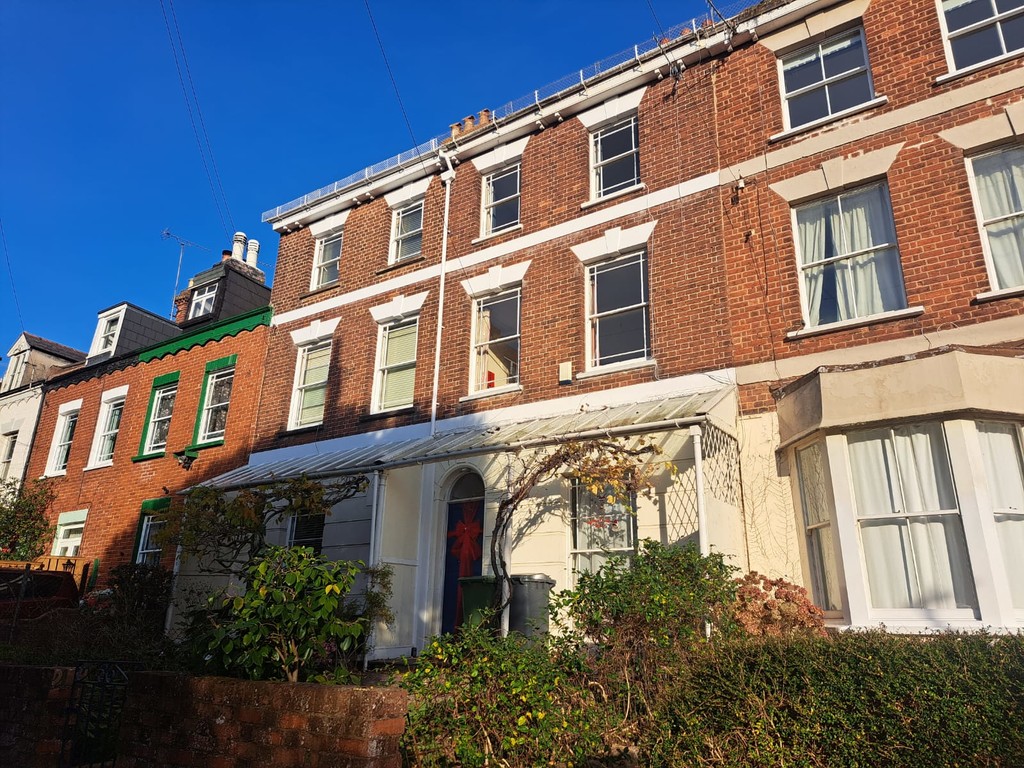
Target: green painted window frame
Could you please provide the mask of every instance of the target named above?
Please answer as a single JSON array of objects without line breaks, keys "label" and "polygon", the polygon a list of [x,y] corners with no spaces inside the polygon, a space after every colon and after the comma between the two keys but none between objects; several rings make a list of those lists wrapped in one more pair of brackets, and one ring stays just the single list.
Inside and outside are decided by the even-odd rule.
[{"label": "green painted window frame", "polygon": [[193,432],[192,443],[186,450],[199,450],[223,445],[225,441],[223,437],[218,439],[200,442],[200,434],[202,427],[202,420],[209,389],[209,384],[213,375],[230,368],[235,368],[237,364],[238,354],[234,354],[208,362],[205,367],[204,375]]},{"label": "green painted window frame", "polygon": [[154,403],[159,391],[173,384],[177,385],[180,379],[180,370],[155,377],[152,383],[150,396],[147,407],[146,414],[141,436],[138,454],[131,461],[136,462],[162,457],[166,454],[166,450],[146,454],[146,448],[151,422]]}]

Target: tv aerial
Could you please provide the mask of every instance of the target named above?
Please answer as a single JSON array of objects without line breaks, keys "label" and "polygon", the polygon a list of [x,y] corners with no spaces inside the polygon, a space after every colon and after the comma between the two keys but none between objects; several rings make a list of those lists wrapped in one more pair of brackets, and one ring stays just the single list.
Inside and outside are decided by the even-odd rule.
[{"label": "tv aerial", "polygon": [[175,320],[177,315],[175,303],[175,298],[177,297],[184,252],[186,247],[192,247],[207,251],[211,250],[207,247],[183,238],[170,232],[169,228],[165,228],[161,234],[161,240],[174,239],[179,245],[179,255],[170,315],[170,320]]}]

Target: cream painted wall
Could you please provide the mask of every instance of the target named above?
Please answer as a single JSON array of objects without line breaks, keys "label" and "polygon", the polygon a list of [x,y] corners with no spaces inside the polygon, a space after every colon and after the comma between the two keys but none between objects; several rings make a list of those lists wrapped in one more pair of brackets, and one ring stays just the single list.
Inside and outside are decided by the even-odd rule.
[{"label": "cream painted wall", "polygon": [[[14,452],[8,473],[8,479],[21,480],[24,476],[42,402],[42,389],[40,385],[0,396],[0,436],[14,432],[18,433]],[[5,448],[4,441],[0,438],[0,449]],[[48,445],[48,436],[44,436],[44,443]]]}]

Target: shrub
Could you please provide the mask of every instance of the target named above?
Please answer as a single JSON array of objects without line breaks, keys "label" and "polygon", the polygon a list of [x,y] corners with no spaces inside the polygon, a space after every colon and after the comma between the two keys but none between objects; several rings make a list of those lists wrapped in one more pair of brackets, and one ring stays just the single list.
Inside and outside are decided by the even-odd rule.
[{"label": "shrub", "polygon": [[806,590],[781,578],[772,579],[753,571],[737,580],[738,587],[732,616],[741,629],[753,636],[780,636],[796,634],[825,635],[823,611],[812,602]]},{"label": "shrub", "polygon": [[480,627],[464,627],[459,635],[445,635],[431,642],[399,683],[411,694],[408,723],[402,742],[407,764],[419,766],[500,766],[577,765],[588,756],[604,752],[603,740],[605,710],[595,698],[582,673],[584,664],[573,648],[530,642],[518,636],[501,638]]},{"label": "shrub", "polygon": [[54,493],[49,484],[38,480],[23,484],[13,480],[0,481],[0,560],[31,561],[43,554],[55,528],[49,522],[46,514],[53,501]]}]

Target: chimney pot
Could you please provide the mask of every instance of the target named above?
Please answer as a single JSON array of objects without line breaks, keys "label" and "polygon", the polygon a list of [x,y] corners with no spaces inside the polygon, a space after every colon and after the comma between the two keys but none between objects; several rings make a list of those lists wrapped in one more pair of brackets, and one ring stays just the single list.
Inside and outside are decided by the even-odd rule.
[{"label": "chimney pot", "polygon": [[222,261],[228,261],[232,256],[232,250],[228,249],[224,249],[222,252]]},{"label": "chimney pot", "polygon": [[461,135],[462,131],[462,122],[457,122],[450,125],[451,131],[451,135],[453,139],[457,138]]},{"label": "chimney pot", "polygon": [[464,118],[463,122],[464,126],[464,132],[468,132],[473,130],[474,128],[475,119],[473,115],[469,115]]},{"label": "chimney pot", "polygon": [[482,109],[479,114],[478,123],[478,127],[481,127],[487,125],[491,122],[491,110],[487,109]]},{"label": "chimney pot", "polygon": [[257,267],[258,256],[260,245],[258,240],[250,239],[248,242],[245,263],[253,268]]},{"label": "chimney pot", "polygon": [[240,232],[235,232],[233,239],[231,258],[242,261],[245,249],[246,237],[244,233]]}]

